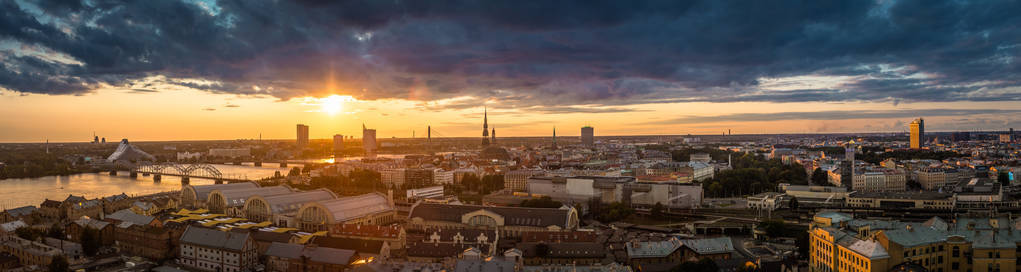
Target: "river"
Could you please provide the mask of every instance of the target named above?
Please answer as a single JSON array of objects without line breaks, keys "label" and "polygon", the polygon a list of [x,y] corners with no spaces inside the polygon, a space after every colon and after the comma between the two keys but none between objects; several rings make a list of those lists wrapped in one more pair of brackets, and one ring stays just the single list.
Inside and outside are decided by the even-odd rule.
[{"label": "river", "polygon": [[[163,176],[161,182],[154,182],[152,176],[144,176],[140,175],[136,178],[129,177],[127,172],[119,172],[117,176],[112,176],[106,173],[93,173],[64,176],[50,176],[37,178],[15,179],[0,180],[0,207],[7,209],[29,205],[39,206],[45,199],[63,201],[69,194],[82,195],[89,199],[125,193],[129,195],[140,195],[180,190],[181,186],[180,177]],[[277,170],[284,176],[288,173],[289,168],[280,168],[274,163],[257,167],[250,165],[214,165],[224,176],[237,177],[245,177],[252,180],[273,176]],[[189,181],[193,185],[200,185],[213,184],[213,180],[193,178]],[[302,165],[289,165],[293,167]]]}]

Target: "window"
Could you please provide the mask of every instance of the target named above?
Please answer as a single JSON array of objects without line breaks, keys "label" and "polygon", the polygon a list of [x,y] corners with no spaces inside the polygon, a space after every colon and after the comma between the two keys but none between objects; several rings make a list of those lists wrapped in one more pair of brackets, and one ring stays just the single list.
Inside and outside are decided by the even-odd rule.
[{"label": "window", "polygon": [[956,257],[955,258],[959,257],[960,253],[960,251],[958,246],[954,246],[952,249],[952,257]]},{"label": "window", "polygon": [[952,262],[951,267],[953,270],[957,270],[961,267],[960,266],[959,262]]}]

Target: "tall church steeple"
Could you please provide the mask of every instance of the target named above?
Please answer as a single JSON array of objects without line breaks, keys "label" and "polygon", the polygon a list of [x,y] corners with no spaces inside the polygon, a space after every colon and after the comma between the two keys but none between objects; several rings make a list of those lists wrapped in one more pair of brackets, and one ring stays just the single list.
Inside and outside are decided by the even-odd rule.
[{"label": "tall church steeple", "polygon": [[553,129],[552,149],[556,149],[558,148],[557,146],[556,139],[556,135],[555,126]]},{"label": "tall church steeple", "polygon": [[484,117],[483,132],[482,134],[483,138],[482,145],[487,147],[490,143],[488,125],[488,116],[487,109],[484,108]]},{"label": "tall church steeple", "polygon": [[490,144],[496,145],[496,137],[495,126],[493,129],[492,127],[491,138]]}]

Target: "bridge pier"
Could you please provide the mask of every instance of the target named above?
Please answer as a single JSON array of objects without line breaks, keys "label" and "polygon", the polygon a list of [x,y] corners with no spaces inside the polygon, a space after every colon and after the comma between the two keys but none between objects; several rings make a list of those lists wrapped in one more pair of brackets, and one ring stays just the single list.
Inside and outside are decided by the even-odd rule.
[{"label": "bridge pier", "polygon": [[190,184],[190,180],[189,177],[185,176],[182,176],[181,179],[182,185],[185,185]]},{"label": "bridge pier", "polygon": [[256,161],[255,163],[254,161],[254,166],[259,167],[263,166],[262,165],[262,162],[260,161]]},{"label": "bridge pier", "polygon": [[214,182],[216,184],[222,184],[224,183],[222,179],[215,179]]},{"label": "bridge pier", "polygon": [[117,176],[117,171],[115,170],[111,170],[109,173],[110,176]]},{"label": "bridge pier", "polygon": [[287,162],[280,162],[279,164],[281,168],[285,168],[288,167]]},{"label": "bridge pier", "polygon": [[161,180],[162,176],[158,174],[154,174],[153,177],[154,182],[161,182]]},{"label": "bridge pier", "polygon": [[129,174],[130,177],[133,178],[137,178],[138,174],[136,171],[130,171]]}]

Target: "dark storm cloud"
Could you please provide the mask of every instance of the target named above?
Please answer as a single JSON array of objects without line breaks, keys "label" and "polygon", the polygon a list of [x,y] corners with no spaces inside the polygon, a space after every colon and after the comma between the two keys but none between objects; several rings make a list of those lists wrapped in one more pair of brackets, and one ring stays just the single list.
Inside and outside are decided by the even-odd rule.
[{"label": "dark storm cloud", "polygon": [[690,116],[653,122],[647,124],[690,124],[724,122],[753,121],[775,121],[798,120],[839,120],[862,119],[877,119],[910,118],[920,116],[934,117],[943,116],[1001,115],[1005,115],[1021,113],[1021,110],[972,109],[924,109],[920,110],[875,110],[841,111],[795,112],[761,113],[743,113],[714,116]]},{"label": "dark storm cloud", "polygon": [[[445,108],[472,107],[487,99],[498,101],[495,107],[525,109],[536,107],[551,112],[578,112],[581,107],[626,111],[622,106],[645,103],[762,101],[773,102],[856,101],[910,102],[927,101],[986,101],[1021,100],[1021,68],[1016,60],[1021,50],[1021,2],[1007,1],[536,1],[283,1],[255,0],[45,1],[29,4],[8,0],[0,0],[0,43],[37,47],[53,52],[49,58],[25,53],[18,46],[1,48],[0,87],[23,93],[80,94],[105,86],[126,86],[143,78],[161,75],[165,83],[221,93],[274,96],[283,99],[308,95],[323,95],[336,91],[363,99],[399,98],[426,101],[469,95],[478,98],[435,107]],[[762,79],[802,76],[849,76],[853,79],[830,87],[777,91],[762,87]]]}]

